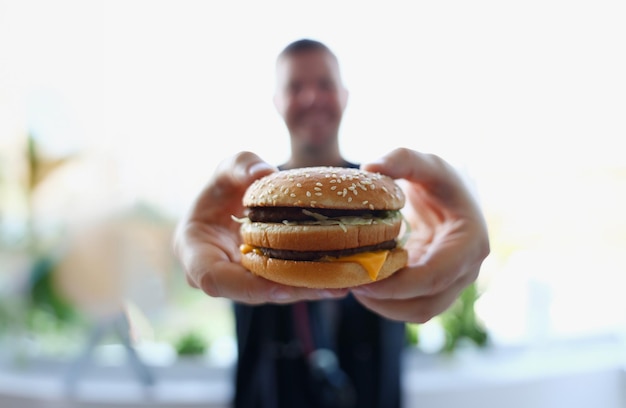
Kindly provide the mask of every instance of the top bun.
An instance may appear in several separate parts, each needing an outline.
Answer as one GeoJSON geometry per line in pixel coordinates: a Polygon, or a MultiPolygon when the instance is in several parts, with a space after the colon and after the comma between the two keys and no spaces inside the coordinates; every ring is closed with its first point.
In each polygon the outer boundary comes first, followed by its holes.
{"type": "Polygon", "coordinates": [[[405,198],[402,191],[392,178],[378,173],[374,173],[352,168],[332,167],[308,167],[276,172],[255,181],[248,189],[243,198],[243,205],[249,207],[293,207],[361,210],[398,210],[404,206],[405,198]]]}

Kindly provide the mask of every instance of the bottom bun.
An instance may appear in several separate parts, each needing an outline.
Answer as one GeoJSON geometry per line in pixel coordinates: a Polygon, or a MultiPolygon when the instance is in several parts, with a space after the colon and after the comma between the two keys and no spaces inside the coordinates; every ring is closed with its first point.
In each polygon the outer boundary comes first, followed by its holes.
{"type": "MultiPolygon", "coordinates": [[[[242,265],[253,273],[272,281],[283,284],[292,286],[323,289],[333,289],[353,287],[373,282],[366,270],[359,264],[355,262],[331,262],[295,261],[272,258],[251,251],[242,256],[242,265]]],[[[384,264],[379,272],[377,280],[385,279],[406,265],[408,261],[407,251],[402,248],[397,248],[390,251],[384,264]]]]}

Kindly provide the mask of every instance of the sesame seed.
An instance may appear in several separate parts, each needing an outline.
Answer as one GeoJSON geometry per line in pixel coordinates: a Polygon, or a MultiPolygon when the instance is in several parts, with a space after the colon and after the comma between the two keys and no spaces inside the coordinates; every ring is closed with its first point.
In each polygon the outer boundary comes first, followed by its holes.
{"type": "Polygon", "coordinates": [[[297,183],[296,186],[300,188],[301,186],[302,188],[302,184],[301,183],[297,183]]]}
{"type": "Polygon", "coordinates": [[[348,197],[348,202],[352,202],[353,198],[352,197],[348,197]]]}
{"type": "Polygon", "coordinates": [[[311,192],[309,191],[307,191],[306,194],[307,197],[311,197],[311,192]]]}
{"type": "Polygon", "coordinates": [[[363,205],[367,205],[368,204],[368,200],[366,200],[362,202],[363,205]]]}
{"type": "Polygon", "coordinates": [[[314,190],[316,191],[320,191],[323,190],[319,187],[314,187],[314,190]]]}
{"type": "Polygon", "coordinates": [[[320,182],[318,182],[317,181],[316,186],[321,187],[324,185],[320,182]]]}
{"type": "Polygon", "coordinates": [[[331,178],[330,183],[337,183],[337,180],[336,179],[332,179],[331,178]]]}
{"type": "Polygon", "coordinates": [[[296,195],[295,193],[291,193],[290,196],[291,197],[293,198],[297,196],[296,195]]]}
{"type": "Polygon", "coordinates": [[[321,192],[316,192],[315,195],[317,196],[321,196],[324,194],[321,192]]]}
{"type": "Polygon", "coordinates": [[[373,204],[369,204],[369,206],[370,210],[374,210],[374,205],[373,204]]]}
{"type": "Polygon", "coordinates": [[[330,189],[334,191],[335,190],[337,189],[337,186],[331,186],[331,188],[330,189]]]}

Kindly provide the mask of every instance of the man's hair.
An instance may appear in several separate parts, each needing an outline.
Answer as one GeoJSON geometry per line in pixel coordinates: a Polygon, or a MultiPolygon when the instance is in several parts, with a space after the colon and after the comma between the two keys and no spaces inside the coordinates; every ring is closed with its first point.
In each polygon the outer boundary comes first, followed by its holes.
{"type": "Polygon", "coordinates": [[[333,59],[337,60],[337,58],[333,52],[324,44],[318,41],[310,39],[301,39],[293,42],[287,45],[279,55],[278,58],[288,57],[296,55],[307,52],[316,51],[323,51],[327,53],[333,57],[333,59]]]}

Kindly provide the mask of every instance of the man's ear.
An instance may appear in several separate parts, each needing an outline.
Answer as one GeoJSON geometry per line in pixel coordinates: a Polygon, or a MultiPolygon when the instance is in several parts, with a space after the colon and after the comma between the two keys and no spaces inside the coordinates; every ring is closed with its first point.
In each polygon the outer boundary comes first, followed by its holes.
{"type": "Polygon", "coordinates": [[[340,102],[342,110],[343,111],[344,111],[347,105],[349,97],[349,90],[344,87],[342,87],[340,91],[340,102]]]}
{"type": "Polygon", "coordinates": [[[273,103],[276,109],[280,116],[283,116],[284,103],[283,99],[278,93],[274,93],[273,98],[273,103]]]}
{"type": "Polygon", "coordinates": [[[279,105],[280,104],[279,97],[277,93],[274,93],[273,98],[272,98],[275,109],[280,112],[279,105]]]}

